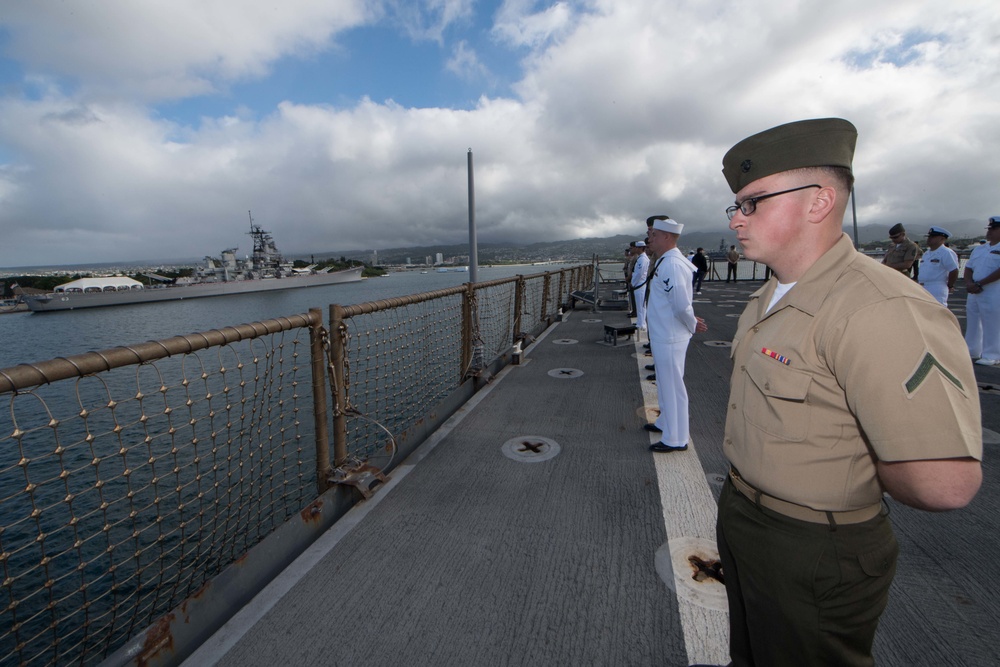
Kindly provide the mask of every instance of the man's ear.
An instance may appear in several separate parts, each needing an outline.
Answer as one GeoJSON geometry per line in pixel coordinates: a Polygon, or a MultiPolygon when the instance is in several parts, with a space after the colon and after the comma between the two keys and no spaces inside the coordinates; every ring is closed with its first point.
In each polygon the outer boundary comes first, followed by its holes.
{"type": "Polygon", "coordinates": [[[838,195],[837,190],[833,187],[828,186],[817,190],[814,194],[811,206],[808,215],[809,222],[821,222],[834,212],[837,203],[838,195]]]}

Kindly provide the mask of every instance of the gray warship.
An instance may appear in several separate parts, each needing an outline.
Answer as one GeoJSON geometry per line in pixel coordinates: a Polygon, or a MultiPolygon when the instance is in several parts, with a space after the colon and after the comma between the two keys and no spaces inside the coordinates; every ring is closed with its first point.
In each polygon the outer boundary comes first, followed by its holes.
{"type": "Polygon", "coordinates": [[[143,275],[149,280],[148,285],[129,277],[117,276],[83,278],[55,287],[52,292],[41,294],[23,294],[22,299],[32,312],[46,312],[242,294],[320,286],[359,281],[363,270],[361,266],[335,271],[319,269],[315,264],[302,268],[294,268],[293,263],[284,259],[278,250],[270,232],[255,224],[251,216],[249,234],[253,241],[253,254],[242,260],[237,257],[237,246],[223,250],[219,259],[207,255],[202,266],[197,267],[193,276],[173,279],[151,273],[143,275]]]}

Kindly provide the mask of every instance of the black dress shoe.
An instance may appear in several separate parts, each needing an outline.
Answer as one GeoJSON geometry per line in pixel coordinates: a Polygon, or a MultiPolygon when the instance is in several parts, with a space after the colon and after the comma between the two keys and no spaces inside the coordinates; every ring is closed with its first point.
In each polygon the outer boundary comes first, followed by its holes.
{"type": "Polygon", "coordinates": [[[663,430],[659,428],[653,423],[647,423],[643,425],[643,429],[650,432],[654,432],[659,433],[663,430]]]}
{"type": "Polygon", "coordinates": [[[649,364],[645,365],[645,370],[649,370],[651,371],[655,370],[655,365],[653,364],[649,364]]]}
{"type": "Polygon", "coordinates": [[[661,442],[655,443],[649,446],[650,451],[663,453],[670,452],[676,452],[688,450],[688,446],[686,445],[679,447],[675,447],[667,445],[661,442]]]}
{"type": "Polygon", "coordinates": [[[645,380],[654,381],[656,380],[656,376],[655,373],[648,375],[645,380]]]}

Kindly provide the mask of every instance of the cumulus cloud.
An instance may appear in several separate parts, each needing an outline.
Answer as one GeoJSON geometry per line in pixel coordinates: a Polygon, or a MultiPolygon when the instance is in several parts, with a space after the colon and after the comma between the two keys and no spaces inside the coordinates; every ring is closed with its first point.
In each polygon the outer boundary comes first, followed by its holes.
{"type": "Polygon", "coordinates": [[[469,2],[425,1],[400,36],[442,42],[436,74],[483,82],[481,96],[471,108],[411,107],[367,97],[336,105],[308,103],[292,98],[266,109],[247,107],[186,125],[158,114],[155,100],[205,94],[242,78],[265,77],[274,60],[334,47],[349,30],[383,20],[397,26],[399,5],[356,2],[190,2],[158,7],[125,2],[72,5],[73,17],[18,2],[1,18],[6,56],[19,62],[27,77],[17,91],[0,92],[0,266],[200,256],[236,244],[246,229],[248,208],[286,252],[315,252],[463,242],[467,227],[466,151],[475,150],[479,241],[534,241],[638,232],[649,212],[667,211],[695,228],[726,230],[723,210],[733,198],[721,176],[721,156],[736,140],[773,125],[806,117],[841,116],[852,120],[861,131],[855,163],[860,224],[912,223],[915,227],[998,214],[1000,126],[992,109],[1000,95],[1000,10],[991,2],[892,2],[673,3],[668,9],[653,0],[538,3],[507,0],[493,14],[492,43],[476,43],[469,12],[486,10],[469,2]],[[503,95],[493,91],[480,49],[499,45],[521,69],[515,85],[503,95]]]}
{"type": "Polygon", "coordinates": [[[333,34],[367,23],[374,13],[362,0],[338,0],[318,3],[311,0],[284,0],[278,3],[261,0],[174,0],[168,3],[138,3],[127,0],[103,0],[99,3],[5,3],[0,23],[10,36],[5,55],[19,60],[28,71],[51,71],[79,85],[78,94],[89,98],[114,96],[139,102],[179,98],[213,92],[220,84],[266,74],[269,63],[283,56],[302,55],[327,47],[333,34]]]}

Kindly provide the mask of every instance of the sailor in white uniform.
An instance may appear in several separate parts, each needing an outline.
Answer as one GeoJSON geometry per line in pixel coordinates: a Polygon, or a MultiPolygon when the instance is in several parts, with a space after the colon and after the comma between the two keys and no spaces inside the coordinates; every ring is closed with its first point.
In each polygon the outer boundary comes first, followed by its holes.
{"type": "Polygon", "coordinates": [[[657,258],[649,283],[647,311],[646,315],[649,339],[654,362],[660,414],[654,424],[645,424],[646,431],[662,432],[661,441],[650,446],[651,451],[664,452],[682,451],[686,449],[689,436],[689,417],[688,398],[684,381],[684,372],[687,347],[692,334],[708,331],[704,320],[695,316],[692,304],[692,273],[695,268],[677,247],[677,241],[683,229],[682,224],[670,219],[657,219],[649,231],[648,245],[657,258]]]}
{"type": "Polygon", "coordinates": [[[987,243],[975,248],[966,264],[964,271],[964,280],[968,294],[967,300],[966,341],[971,356],[976,359],[976,364],[987,366],[1000,366],[1000,216],[994,216],[989,219],[987,230],[987,243]]]}
{"type": "Polygon", "coordinates": [[[927,241],[928,249],[922,255],[919,261],[919,283],[936,299],[943,305],[947,307],[948,297],[953,288],[959,274],[959,267],[956,254],[944,245],[946,239],[950,237],[951,233],[942,227],[932,226],[927,234],[927,241]]]}
{"type": "Polygon", "coordinates": [[[639,253],[634,264],[630,281],[636,306],[636,328],[643,331],[646,327],[646,312],[647,308],[645,298],[645,288],[649,264],[649,257],[646,253],[646,243],[643,241],[638,241],[635,245],[639,253]]]}

